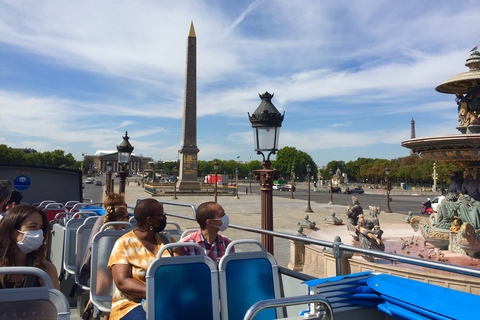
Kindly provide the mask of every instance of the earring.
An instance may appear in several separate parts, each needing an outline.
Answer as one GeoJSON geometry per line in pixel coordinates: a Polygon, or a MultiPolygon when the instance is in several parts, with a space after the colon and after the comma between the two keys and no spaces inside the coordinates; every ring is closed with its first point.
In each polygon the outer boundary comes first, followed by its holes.
{"type": "Polygon", "coordinates": [[[153,225],[150,225],[150,229],[152,232],[153,228],[153,225]]]}

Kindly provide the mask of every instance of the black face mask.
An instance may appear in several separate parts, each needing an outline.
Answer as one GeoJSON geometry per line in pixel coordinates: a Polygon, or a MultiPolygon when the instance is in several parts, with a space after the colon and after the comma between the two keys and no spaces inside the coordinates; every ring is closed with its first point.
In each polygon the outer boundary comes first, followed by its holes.
{"type": "Polygon", "coordinates": [[[158,227],[154,227],[154,229],[153,229],[155,233],[161,232],[165,229],[167,222],[166,220],[160,220],[160,225],[158,227]]]}

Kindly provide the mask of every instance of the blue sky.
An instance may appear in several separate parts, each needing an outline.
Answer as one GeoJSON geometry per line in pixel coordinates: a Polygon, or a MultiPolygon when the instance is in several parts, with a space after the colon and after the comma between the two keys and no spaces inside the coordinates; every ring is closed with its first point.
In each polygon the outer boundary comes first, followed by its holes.
{"type": "Polygon", "coordinates": [[[114,150],[127,130],[136,155],[150,156],[157,160],[175,159],[181,142],[186,45],[191,20],[197,34],[197,142],[200,160],[237,160],[262,159],[253,151],[253,135],[247,112],[252,113],[260,103],[258,93],[276,93],[272,101],[285,116],[281,130],[279,147],[292,146],[311,155],[317,165],[322,166],[333,160],[349,161],[362,157],[391,159],[408,155],[409,150],[401,147],[401,142],[410,138],[410,120],[415,117],[417,137],[458,133],[456,104],[453,95],[437,93],[434,88],[455,74],[468,71],[464,65],[473,47],[480,44],[480,9],[477,1],[265,1],[237,1],[71,0],[0,0],[0,98],[2,131],[0,143],[13,147],[27,147],[42,151],[61,149],[81,160],[81,153],[94,154],[96,150],[114,150]]]}

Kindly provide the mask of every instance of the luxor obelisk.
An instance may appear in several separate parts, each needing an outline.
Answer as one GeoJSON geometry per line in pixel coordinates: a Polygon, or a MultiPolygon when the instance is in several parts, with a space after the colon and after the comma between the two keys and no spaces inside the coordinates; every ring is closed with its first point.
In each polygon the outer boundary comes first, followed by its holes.
{"type": "Polygon", "coordinates": [[[182,134],[181,149],[179,150],[180,156],[180,162],[179,179],[177,183],[177,188],[181,191],[200,190],[200,184],[197,177],[197,155],[199,151],[197,143],[196,86],[196,37],[194,27],[192,21],[190,28],[187,44],[186,63],[185,88],[184,95],[184,108],[182,134]]]}

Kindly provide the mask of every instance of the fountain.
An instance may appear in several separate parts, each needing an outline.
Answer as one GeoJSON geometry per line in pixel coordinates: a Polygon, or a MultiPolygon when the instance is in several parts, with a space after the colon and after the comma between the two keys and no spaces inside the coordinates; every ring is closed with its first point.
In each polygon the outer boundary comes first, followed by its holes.
{"type": "Polygon", "coordinates": [[[411,139],[403,142],[402,146],[410,149],[415,153],[428,160],[448,162],[462,169],[460,173],[452,173],[449,178],[452,182],[448,188],[446,198],[441,204],[438,212],[432,214],[428,220],[421,217],[412,217],[410,222],[415,231],[420,229],[426,241],[438,248],[466,254],[472,257],[480,254],[480,169],[480,159],[479,155],[480,145],[480,53],[475,46],[466,62],[469,71],[455,75],[434,89],[442,93],[455,94],[458,112],[458,129],[460,134],[411,139]]]}

